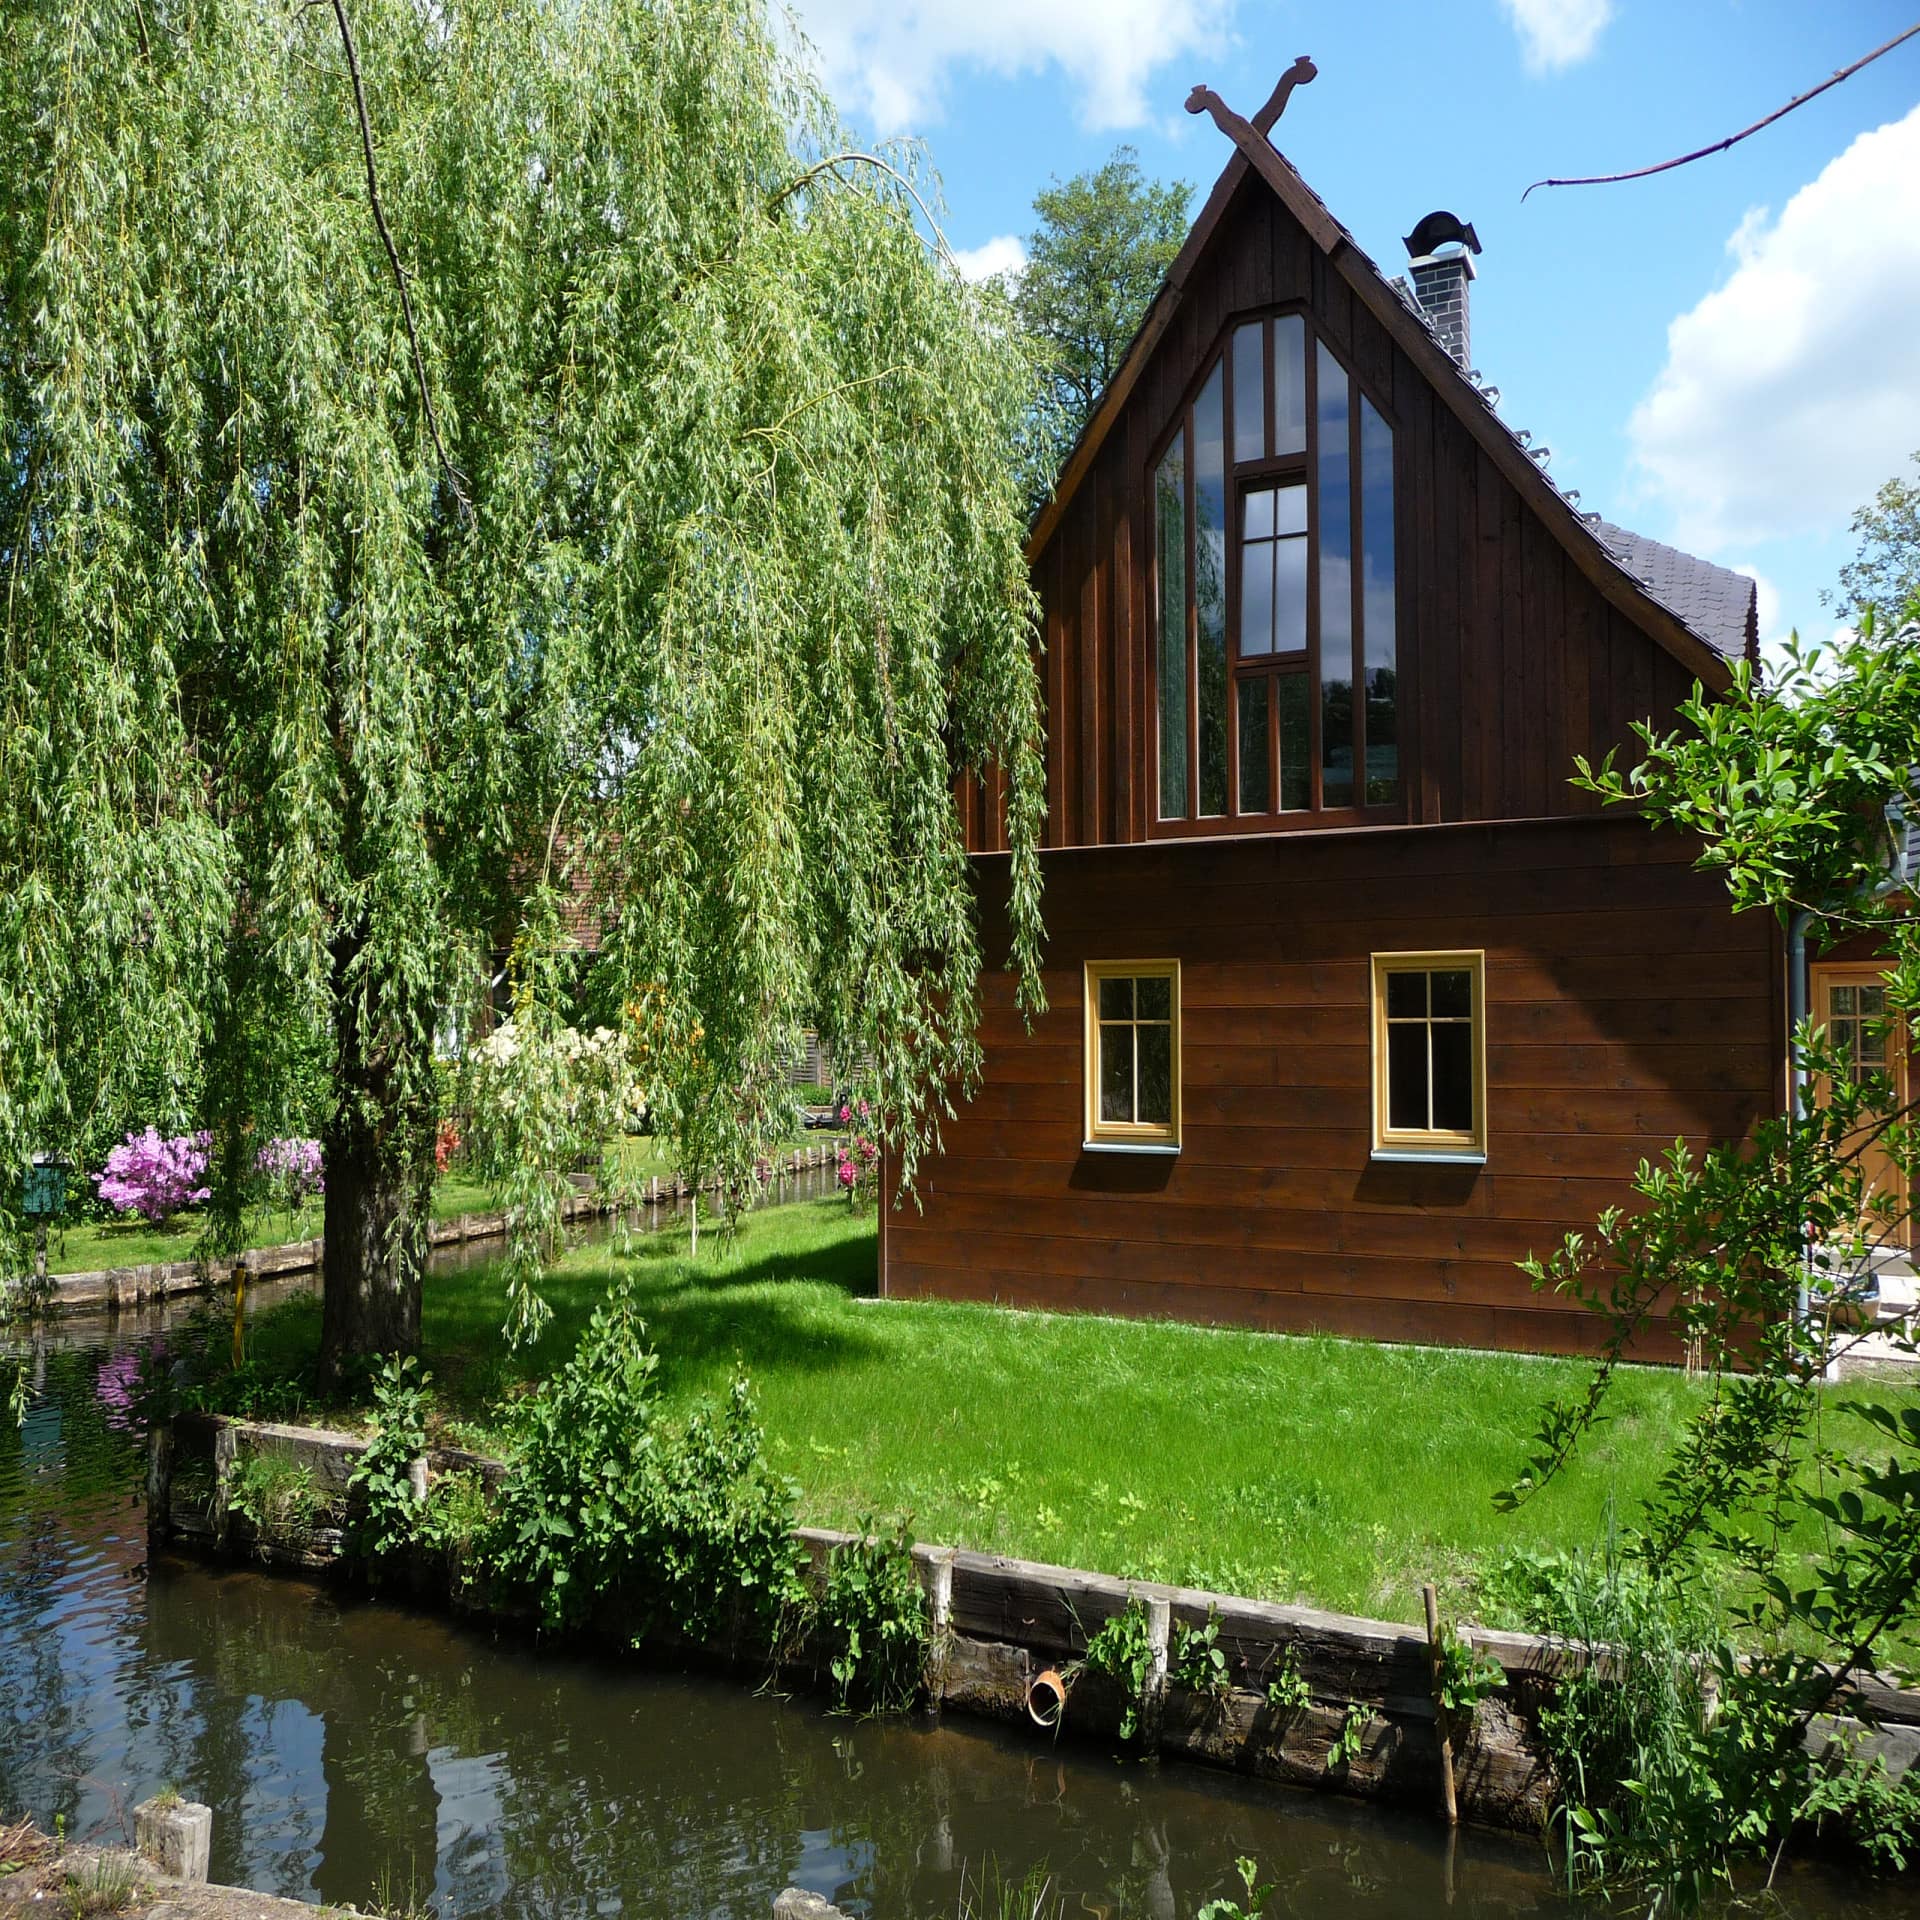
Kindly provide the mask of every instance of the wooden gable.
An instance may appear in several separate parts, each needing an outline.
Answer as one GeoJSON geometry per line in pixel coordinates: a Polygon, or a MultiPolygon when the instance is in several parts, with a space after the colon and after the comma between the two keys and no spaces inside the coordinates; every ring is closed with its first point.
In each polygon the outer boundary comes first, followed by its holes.
{"type": "MultiPolygon", "coordinates": [[[[1566,784],[1575,758],[1630,743],[1633,720],[1668,723],[1697,680],[1724,687],[1727,663],[1620,567],[1365,256],[1270,147],[1271,167],[1230,162],[1124,366],[1036,525],[1028,553],[1042,607],[1042,666],[1047,729],[1047,845],[1083,846],[1140,842],[1171,832],[1293,831],[1331,824],[1324,815],[1286,815],[1257,828],[1230,816],[1169,830],[1156,818],[1149,462],[1236,319],[1296,305],[1394,426],[1401,786],[1391,825],[1543,818],[1593,811],[1595,802],[1566,784]]],[[[969,846],[981,852],[1005,847],[999,794],[969,785],[961,795],[969,846]]]]}

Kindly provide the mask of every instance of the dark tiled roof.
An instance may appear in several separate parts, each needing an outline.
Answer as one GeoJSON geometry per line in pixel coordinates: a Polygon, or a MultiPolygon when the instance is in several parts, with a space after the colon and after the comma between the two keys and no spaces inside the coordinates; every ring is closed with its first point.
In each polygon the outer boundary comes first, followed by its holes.
{"type": "Polygon", "coordinates": [[[1695,633],[1730,661],[1753,657],[1758,645],[1756,586],[1751,578],[1597,518],[1592,524],[1599,539],[1613,553],[1627,573],[1695,633]]]}

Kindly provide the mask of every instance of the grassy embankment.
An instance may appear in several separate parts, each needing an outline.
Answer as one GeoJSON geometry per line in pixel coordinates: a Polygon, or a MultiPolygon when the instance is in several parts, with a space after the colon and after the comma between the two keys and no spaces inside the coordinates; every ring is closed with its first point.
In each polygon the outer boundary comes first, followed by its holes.
{"type": "MultiPolygon", "coordinates": [[[[730,1244],[705,1236],[696,1262],[682,1232],[571,1253],[547,1279],[555,1320],[533,1348],[510,1355],[499,1340],[503,1302],[491,1267],[434,1276],[426,1290],[423,1345],[444,1419],[455,1436],[488,1446],[498,1400],[562,1359],[615,1275],[632,1275],[659,1358],[662,1399],[675,1410],[721,1393],[736,1369],[750,1374],[775,1462],[799,1484],[802,1518],[827,1525],[909,1513],[918,1536],[1112,1572],[1416,1620],[1419,1582],[1436,1578],[1462,1608],[1472,1606],[1482,1575],[1512,1550],[1592,1547],[1604,1536],[1610,1504],[1630,1519],[1702,1389],[1669,1369],[1629,1369],[1616,1387],[1615,1416],[1563,1477],[1515,1516],[1496,1513],[1492,1499],[1516,1472],[1541,1399],[1581,1375],[1580,1363],[939,1303],[874,1302],[875,1226],[830,1200],[753,1215],[730,1244]]],[[[303,1300],[269,1318],[255,1337],[262,1361],[297,1368],[317,1337],[317,1305],[303,1300]]]]}
{"type": "MultiPolygon", "coordinates": [[[[50,1235],[48,1271],[56,1275],[193,1258],[206,1220],[198,1210],[187,1210],[156,1226],[136,1216],[102,1222],[77,1222],[50,1235]]],[[[319,1236],[322,1230],[322,1205],[317,1197],[293,1212],[264,1206],[249,1211],[245,1246],[265,1247],[319,1236]]],[[[438,1179],[433,1196],[433,1217],[437,1220],[496,1209],[501,1204],[485,1184],[455,1170],[438,1179]]],[[[672,1174],[671,1157],[650,1137],[627,1137],[614,1143],[627,1177],[643,1180],[672,1174]]],[[[796,1134],[786,1145],[818,1144],[830,1136],[796,1134]]]]}

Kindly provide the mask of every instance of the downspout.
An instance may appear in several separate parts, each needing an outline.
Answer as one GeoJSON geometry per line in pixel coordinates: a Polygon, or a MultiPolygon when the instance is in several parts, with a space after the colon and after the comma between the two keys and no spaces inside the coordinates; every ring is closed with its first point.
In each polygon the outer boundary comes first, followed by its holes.
{"type": "MultiPolygon", "coordinates": [[[[1789,1048],[1788,1119],[1790,1131],[1797,1131],[1806,1116],[1809,1078],[1800,1036],[1809,1012],[1809,984],[1807,950],[1807,934],[1811,911],[1802,907],[1794,912],[1789,925],[1787,960],[1789,1004],[1789,1048]]],[[[1810,1313],[1810,1291],[1807,1278],[1812,1256],[1811,1244],[1805,1238],[1805,1224],[1803,1220],[1802,1264],[1797,1292],[1797,1318],[1804,1329],[1810,1313]]]]}

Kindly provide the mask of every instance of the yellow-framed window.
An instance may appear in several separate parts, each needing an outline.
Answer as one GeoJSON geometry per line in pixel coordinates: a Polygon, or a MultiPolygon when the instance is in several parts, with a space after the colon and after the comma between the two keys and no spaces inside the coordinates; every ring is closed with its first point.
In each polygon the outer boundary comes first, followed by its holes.
{"type": "Polygon", "coordinates": [[[1405,1155],[1484,1159],[1487,1147],[1485,960],[1483,950],[1387,953],[1372,955],[1374,1151],[1377,1156],[1405,1155]]]}
{"type": "Polygon", "coordinates": [[[1085,1140],[1094,1145],[1176,1148],[1180,1145],[1181,1099],[1180,1074],[1181,1025],[1180,968],[1177,960],[1088,961],[1085,970],[1085,1140]]]}

